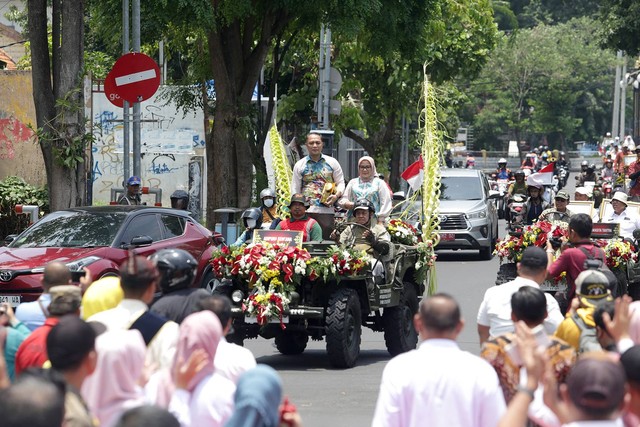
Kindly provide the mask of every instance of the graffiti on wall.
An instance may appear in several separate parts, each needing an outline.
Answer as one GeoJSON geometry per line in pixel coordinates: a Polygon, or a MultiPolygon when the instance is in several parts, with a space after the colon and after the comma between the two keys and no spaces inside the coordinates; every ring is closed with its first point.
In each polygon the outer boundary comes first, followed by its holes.
{"type": "MultiPolygon", "coordinates": [[[[203,112],[199,111],[185,116],[172,104],[164,105],[165,101],[159,101],[158,94],[150,100],[143,102],[141,108],[141,176],[143,186],[162,189],[162,206],[170,206],[170,195],[177,189],[187,190],[193,197],[189,205],[189,209],[199,217],[203,209],[202,182],[204,178],[202,169],[205,143],[203,117],[203,112]]],[[[108,204],[110,200],[111,188],[122,188],[127,177],[124,177],[123,110],[112,105],[103,93],[93,92],[93,129],[95,140],[92,151],[93,204],[108,204]]],[[[155,200],[152,195],[143,196],[143,200],[152,205],[155,200]]],[[[132,151],[128,155],[132,172],[132,151]]],[[[130,142],[134,138],[130,135],[130,142]]]]}
{"type": "Polygon", "coordinates": [[[7,159],[14,160],[16,153],[16,149],[21,143],[32,142],[34,137],[33,131],[26,125],[14,117],[9,117],[7,118],[0,118],[0,159],[7,159]]]}

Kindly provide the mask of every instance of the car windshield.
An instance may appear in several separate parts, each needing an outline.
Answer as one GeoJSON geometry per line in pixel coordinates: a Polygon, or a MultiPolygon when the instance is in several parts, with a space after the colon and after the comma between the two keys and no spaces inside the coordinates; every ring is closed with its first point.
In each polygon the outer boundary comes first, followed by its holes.
{"type": "Polygon", "coordinates": [[[114,240],[117,233],[126,217],[126,213],[122,212],[97,213],[61,211],[49,215],[45,217],[18,237],[10,246],[15,248],[20,247],[24,248],[37,247],[91,247],[110,246],[114,240]]]}
{"type": "Polygon", "coordinates": [[[440,200],[480,200],[483,198],[482,183],[481,179],[476,176],[443,176],[441,179],[441,187],[440,200]]]}

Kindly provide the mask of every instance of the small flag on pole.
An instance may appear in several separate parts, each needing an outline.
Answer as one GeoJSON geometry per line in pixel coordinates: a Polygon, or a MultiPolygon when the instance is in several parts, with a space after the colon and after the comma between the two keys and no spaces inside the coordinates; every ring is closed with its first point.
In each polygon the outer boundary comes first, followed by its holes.
{"type": "Polygon", "coordinates": [[[402,172],[401,176],[404,180],[408,182],[409,186],[415,191],[419,190],[422,184],[424,177],[424,163],[421,155],[418,160],[410,165],[407,169],[402,172]]]}

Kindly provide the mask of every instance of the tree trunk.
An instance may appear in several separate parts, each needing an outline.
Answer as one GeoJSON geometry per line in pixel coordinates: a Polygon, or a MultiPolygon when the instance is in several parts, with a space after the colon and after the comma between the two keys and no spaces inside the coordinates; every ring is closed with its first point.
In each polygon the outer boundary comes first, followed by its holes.
{"type": "Polygon", "coordinates": [[[39,141],[44,159],[49,191],[49,204],[52,211],[63,209],[82,204],[84,192],[84,163],[72,162],[73,167],[63,166],[61,158],[72,156],[82,156],[84,149],[84,103],[82,81],[84,22],[84,3],[80,0],[61,0],[53,3],[53,56],[50,55],[47,37],[47,2],[43,0],[28,0],[28,19],[29,37],[31,44],[33,93],[36,110],[36,121],[39,132],[39,141]],[[64,99],[60,106],[56,106],[56,99],[64,99]]]}

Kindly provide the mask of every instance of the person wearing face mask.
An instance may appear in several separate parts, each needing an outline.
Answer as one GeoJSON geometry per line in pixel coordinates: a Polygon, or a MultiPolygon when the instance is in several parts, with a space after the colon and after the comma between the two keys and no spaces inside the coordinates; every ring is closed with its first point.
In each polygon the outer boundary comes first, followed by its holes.
{"type": "Polygon", "coordinates": [[[244,244],[248,243],[252,240],[253,236],[253,231],[256,229],[260,229],[262,222],[263,214],[260,208],[249,208],[243,212],[242,216],[242,220],[245,227],[245,230],[231,246],[240,246],[244,244]]]}
{"type": "Polygon", "coordinates": [[[278,215],[278,207],[276,203],[276,194],[274,190],[270,188],[264,188],[260,193],[261,206],[260,209],[262,213],[262,224],[261,228],[266,229],[274,229],[281,220],[278,215]]]}

